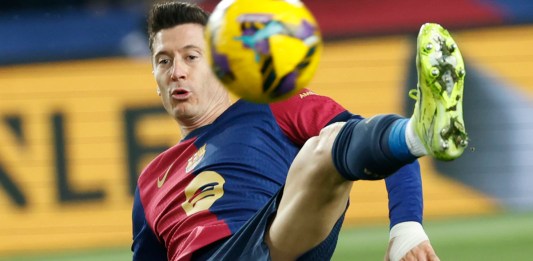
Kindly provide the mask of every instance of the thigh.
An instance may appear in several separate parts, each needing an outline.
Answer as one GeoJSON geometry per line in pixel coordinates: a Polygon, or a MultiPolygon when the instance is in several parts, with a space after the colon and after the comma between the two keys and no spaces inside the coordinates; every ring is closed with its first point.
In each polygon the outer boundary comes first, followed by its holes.
{"type": "MultiPolygon", "coordinates": [[[[265,239],[269,224],[276,213],[283,194],[283,187],[267,204],[238,231],[230,237],[219,242],[200,253],[193,254],[193,260],[226,261],[266,261],[275,260],[271,255],[271,251],[267,245],[265,239]]],[[[313,261],[319,261],[330,260],[335,249],[338,236],[341,228],[344,215],[340,216],[328,236],[318,245],[299,256],[298,260],[313,261]]]]}
{"type": "Polygon", "coordinates": [[[317,246],[326,239],[346,209],[352,182],[346,180],[337,172],[332,160],[331,150],[336,137],[344,123],[337,123],[324,128],[319,135],[308,140],[296,157],[289,171],[286,183],[278,210],[268,230],[266,239],[273,260],[293,260],[317,246]]]}
{"type": "Polygon", "coordinates": [[[266,261],[271,260],[269,249],[264,240],[268,225],[275,214],[280,200],[283,188],[281,188],[279,192],[260,210],[249,220],[234,234],[225,241],[213,254],[209,254],[210,257],[206,260],[213,261],[246,261],[250,260],[259,261],[266,261]]]}

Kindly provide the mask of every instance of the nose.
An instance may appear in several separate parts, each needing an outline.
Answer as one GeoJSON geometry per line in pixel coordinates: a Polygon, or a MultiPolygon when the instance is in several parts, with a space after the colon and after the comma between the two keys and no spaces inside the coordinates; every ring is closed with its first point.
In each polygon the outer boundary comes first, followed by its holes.
{"type": "Polygon", "coordinates": [[[173,64],[172,68],[170,72],[171,73],[170,78],[174,81],[183,80],[187,78],[187,71],[186,66],[177,59],[176,58],[173,62],[173,64]]]}

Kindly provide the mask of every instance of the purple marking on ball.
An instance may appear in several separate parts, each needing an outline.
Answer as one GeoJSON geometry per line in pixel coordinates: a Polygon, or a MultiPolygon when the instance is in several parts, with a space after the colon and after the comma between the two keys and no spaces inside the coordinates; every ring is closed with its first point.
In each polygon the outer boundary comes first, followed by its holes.
{"type": "Polygon", "coordinates": [[[258,52],[264,55],[269,55],[270,53],[270,45],[268,39],[266,39],[255,43],[254,49],[258,52]]]}
{"type": "Polygon", "coordinates": [[[243,36],[251,36],[255,34],[256,32],[256,30],[252,28],[246,28],[248,29],[244,29],[242,33],[243,36]]]}
{"type": "Polygon", "coordinates": [[[231,74],[229,63],[227,56],[216,52],[216,51],[213,47],[212,50],[212,54],[214,62],[216,66],[216,72],[217,76],[222,77],[227,74],[231,74]]]}
{"type": "Polygon", "coordinates": [[[290,92],[294,90],[296,86],[296,81],[298,73],[299,72],[293,72],[291,73],[286,75],[280,82],[276,88],[273,92],[274,96],[280,96],[290,92]]]}
{"type": "Polygon", "coordinates": [[[294,33],[295,37],[304,40],[313,35],[315,31],[315,27],[306,20],[303,20],[294,33]]]}

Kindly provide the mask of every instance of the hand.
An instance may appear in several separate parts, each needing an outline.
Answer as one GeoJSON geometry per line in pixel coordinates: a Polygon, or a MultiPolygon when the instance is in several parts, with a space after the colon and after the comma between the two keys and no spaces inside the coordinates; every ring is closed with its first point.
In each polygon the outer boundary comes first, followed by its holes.
{"type": "Polygon", "coordinates": [[[390,252],[393,246],[395,237],[389,242],[389,246],[385,256],[384,261],[441,261],[438,257],[432,247],[429,240],[425,240],[416,246],[410,249],[410,251],[405,254],[400,260],[390,260],[390,252]]]}

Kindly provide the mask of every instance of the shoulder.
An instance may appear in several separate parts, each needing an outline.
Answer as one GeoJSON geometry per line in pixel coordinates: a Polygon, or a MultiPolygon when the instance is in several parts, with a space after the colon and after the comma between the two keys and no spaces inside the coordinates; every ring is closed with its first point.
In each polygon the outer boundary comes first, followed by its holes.
{"type": "Polygon", "coordinates": [[[324,127],[339,115],[346,111],[346,109],[329,97],[317,94],[309,89],[305,89],[290,98],[286,100],[270,104],[271,111],[278,124],[286,135],[296,144],[301,145],[311,137],[317,136],[322,128],[324,127]]]}
{"type": "Polygon", "coordinates": [[[155,172],[159,170],[161,166],[166,166],[178,156],[184,149],[187,143],[190,143],[194,140],[192,139],[186,140],[178,143],[165,150],[159,154],[153,159],[146,166],[142,171],[138,179],[140,183],[140,181],[147,176],[150,176],[150,173],[155,172]]]}

